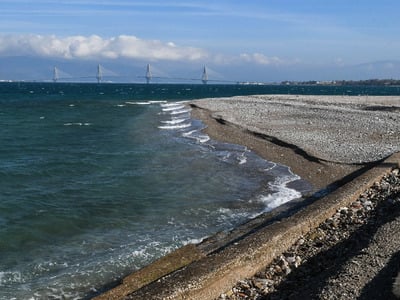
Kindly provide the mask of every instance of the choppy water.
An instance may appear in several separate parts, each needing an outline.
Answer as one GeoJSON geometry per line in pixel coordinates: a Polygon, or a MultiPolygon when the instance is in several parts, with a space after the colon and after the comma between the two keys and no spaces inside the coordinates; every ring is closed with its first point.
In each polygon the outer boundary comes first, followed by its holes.
{"type": "MultiPolygon", "coordinates": [[[[1,83],[0,91],[0,299],[81,299],[93,294],[106,284],[189,242],[194,242],[221,230],[227,230],[262,212],[291,199],[302,196],[299,191],[288,188],[286,184],[299,178],[284,167],[261,159],[242,146],[218,143],[200,132],[204,125],[199,121],[191,119],[190,112],[182,101],[198,98],[263,93],[295,93],[292,87],[270,87],[199,85],[154,85],[1,83]]],[[[315,91],[300,91],[296,93],[319,93],[315,91]]]]}

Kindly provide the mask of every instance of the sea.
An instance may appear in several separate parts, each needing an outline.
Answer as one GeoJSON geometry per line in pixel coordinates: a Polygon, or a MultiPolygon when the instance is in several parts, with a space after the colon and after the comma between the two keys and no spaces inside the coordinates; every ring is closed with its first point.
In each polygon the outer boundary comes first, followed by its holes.
{"type": "Polygon", "coordinates": [[[360,87],[257,85],[126,84],[2,82],[0,89],[0,299],[87,299],[101,292],[110,284],[181,246],[197,242],[220,231],[228,231],[256,216],[291,200],[301,198],[307,191],[307,183],[296,189],[290,184],[302,179],[287,167],[262,159],[242,145],[225,144],[214,140],[202,132],[206,125],[192,117],[188,102],[196,99],[258,94],[297,94],[400,95],[399,87],[360,87]]]}

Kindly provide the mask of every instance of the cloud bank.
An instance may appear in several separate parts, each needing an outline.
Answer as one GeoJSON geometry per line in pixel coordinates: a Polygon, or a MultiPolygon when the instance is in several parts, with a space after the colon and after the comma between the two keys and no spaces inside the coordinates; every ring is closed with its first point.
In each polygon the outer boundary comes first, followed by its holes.
{"type": "Polygon", "coordinates": [[[116,60],[120,59],[125,60],[129,59],[150,62],[176,62],[178,65],[184,62],[196,64],[222,66],[257,66],[264,67],[272,66],[276,67],[296,64],[296,62],[285,60],[275,56],[270,56],[260,53],[244,53],[235,55],[222,53],[218,54],[212,53],[200,48],[184,46],[178,46],[171,42],[165,42],[158,40],[149,40],[141,39],[131,35],[120,35],[116,37],[106,38],[97,35],[85,36],[78,35],[60,38],[54,35],[42,35],[28,34],[26,35],[0,35],[0,56],[6,57],[11,56],[23,56],[70,60],[101,60],[116,60]]]}
{"type": "Polygon", "coordinates": [[[180,60],[191,61],[201,60],[208,57],[208,53],[202,49],[191,47],[184,47],[178,46],[171,42],[164,42],[157,40],[146,40],[140,39],[134,36],[122,35],[110,38],[103,38],[97,35],[87,36],[73,36],[61,38],[55,36],[29,35],[20,35],[16,36],[9,35],[5,36],[0,36],[0,55],[24,55],[71,59],[114,59],[123,58],[153,60],[163,60],[176,61],[180,60]]]}

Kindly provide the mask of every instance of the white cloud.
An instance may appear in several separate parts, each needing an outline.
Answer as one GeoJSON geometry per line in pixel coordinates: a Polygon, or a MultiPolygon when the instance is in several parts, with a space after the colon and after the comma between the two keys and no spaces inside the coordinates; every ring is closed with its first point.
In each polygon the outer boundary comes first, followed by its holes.
{"type": "Polygon", "coordinates": [[[20,35],[16,36],[9,35],[5,36],[0,36],[0,55],[29,55],[72,59],[70,58],[89,59],[106,58],[110,59],[125,58],[153,60],[185,60],[192,61],[204,59],[208,56],[207,52],[202,49],[191,47],[184,47],[178,46],[171,42],[164,42],[157,40],[146,40],[140,39],[134,36],[122,35],[110,38],[103,38],[97,35],[87,36],[73,36],[60,38],[53,35],[49,36],[35,35],[20,35]]]}
{"type": "Polygon", "coordinates": [[[224,65],[239,65],[246,64],[264,66],[277,66],[297,64],[298,61],[285,59],[275,56],[270,56],[260,53],[244,53],[236,55],[219,53],[220,54],[212,54],[201,48],[189,47],[184,47],[177,45],[173,42],[165,42],[158,40],[144,40],[131,35],[121,35],[109,38],[104,38],[98,35],[84,36],[80,36],[58,37],[54,35],[0,35],[0,56],[35,56],[52,58],[96,60],[101,59],[135,59],[153,62],[160,61],[192,62],[205,64],[224,65]]]}

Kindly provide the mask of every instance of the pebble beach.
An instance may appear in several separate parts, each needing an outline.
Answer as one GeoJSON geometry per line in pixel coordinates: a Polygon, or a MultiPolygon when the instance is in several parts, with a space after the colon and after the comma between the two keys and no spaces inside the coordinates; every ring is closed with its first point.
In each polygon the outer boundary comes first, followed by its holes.
{"type": "MultiPolygon", "coordinates": [[[[400,97],[368,97],[263,95],[259,96],[226,98],[217,100],[204,99],[193,103],[195,117],[201,118],[208,126],[207,133],[218,139],[243,144],[267,159],[288,165],[298,174],[312,183],[316,190],[337,183],[342,179],[351,180],[353,175],[363,167],[373,164],[400,150],[400,97]]],[[[398,168],[360,195],[359,199],[347,207],[342,207],[316,229],[297,239],[290,249],[275,258],[273,262],[251,278],[241,280],[233,287],[220,295],[220,299],[397,299],[393,293],[393,286],[400,264],[400,241],[396,238],[400,233],[400,181],[398,168]]]]}

